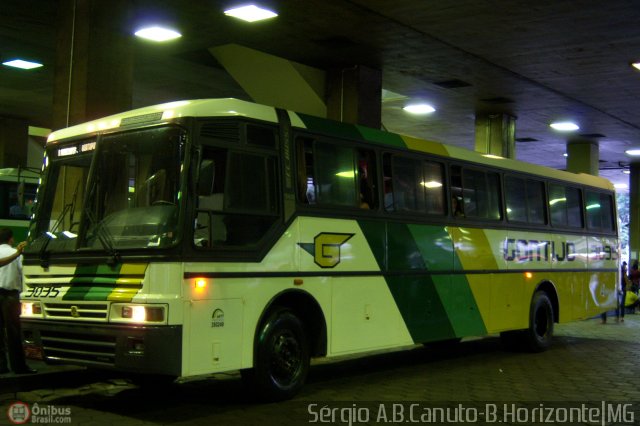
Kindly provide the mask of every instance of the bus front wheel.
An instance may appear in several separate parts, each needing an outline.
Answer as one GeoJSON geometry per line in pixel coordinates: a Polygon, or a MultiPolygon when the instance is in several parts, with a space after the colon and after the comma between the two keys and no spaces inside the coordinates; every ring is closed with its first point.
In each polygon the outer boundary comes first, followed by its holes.
{"type": "Polygon", "coordinates": [[[243,380],[261,400],[277,401],[291,398],[300,390],[304,383],[308,372],[310,359],[308,342],[306,337],[304,325],[294,313],[285,309],[274,311],[263,324],[259,332],[255,353],[254,368],[241,371],[243,380]]]}

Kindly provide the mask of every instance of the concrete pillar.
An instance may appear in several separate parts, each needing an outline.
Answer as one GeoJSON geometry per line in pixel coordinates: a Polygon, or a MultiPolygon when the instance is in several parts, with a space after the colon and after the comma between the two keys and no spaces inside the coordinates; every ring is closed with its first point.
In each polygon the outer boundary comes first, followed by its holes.
{"type": "Polygon", "coordinates": [[[5,117],[0,117],[0,168],[17,167],[27,167],[28,145],[28,131],[29,127],[27,121],[22,119],[5,117]]]}
{"type": "Polygon", "coordinates": [[[567,171],[575,173],[585,173],[597,176],[599,175],[599,149],[597,141],[587,140],[575,139],[577,140],[570,140],[567,144],[567,171]]]}
{"type": "Polygon", "coordinates": [[[132,105],[133,77],[133,65],[132,38],[128,7],[130,2],[123,0],[60,0],[58,7],[58,26],[53,108],[53,128],[56,129],[131,109],[132,105]]]}
{"type": "Polygon", "coordinates": [[[484,114],[476,114],[475,129],[475,150],[481,153],[495,155],[507,158],[515,159],[516,155],[515,150],[515,125],[516,117],[503,113],[496,113],[484,114]]]}
{"type": "Polygon", "coordinates": [[[329,70],[327,80],[327,117],[338,121],[362,125],[378,129],[381,127],[382,71],[358,65],[348,68],[329,70]]]}
{"type": "Polygon", "coordinates": [[[640,162],[630,164],[629,193],[629,216],[630,220],[629,227],[629,242],[630,250],[629,257],[632,263],[635,260],[640,259],[640,162]]]}

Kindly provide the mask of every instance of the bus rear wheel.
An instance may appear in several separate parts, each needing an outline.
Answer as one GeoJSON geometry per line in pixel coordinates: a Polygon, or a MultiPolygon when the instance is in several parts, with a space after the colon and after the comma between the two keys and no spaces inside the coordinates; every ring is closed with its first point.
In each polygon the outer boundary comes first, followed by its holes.
{"type": "Polygon", "coordinates": [[[532,352],[541,352],[549,348],[552,342],[554,322],[554,317],[553,306],[546,292],[542,291],[537,291],[534,295],[531,302],[529,314],[529,329],[502,332],[500,335],[503,345],[510,350],[524,350],[532,352]]]}
{"type": "Polygon", "coordinates": [[[530,324],[524,335],[524,342],[527,348],[533,352],[541,352],[545,350],[550,346],[552,342],[554,323],[554,317],[553,306],[547,294],[543,291],[539,291],[534,294],[532,299],[530,311],[530,324]]]}
{"type": "Polygon", "coordinates": [[[283,309],[273,312],[260,329],[255,353],[254,368],[241,371],[243,379],[259,399],[267,401],[277,401],[291,398],[300,390],[304,383],[309,369],[309,347],[304,326],[297,316],[289,310],[283,309]]]}

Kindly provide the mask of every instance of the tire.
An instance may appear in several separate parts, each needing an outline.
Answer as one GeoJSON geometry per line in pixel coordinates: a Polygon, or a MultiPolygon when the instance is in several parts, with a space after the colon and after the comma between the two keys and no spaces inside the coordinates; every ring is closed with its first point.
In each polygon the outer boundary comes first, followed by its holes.
{"type": "Polygon", "coordinates": [[[247,387],[262,401],[279,401],[292,398],[303,386],[308,373],[310,356],[308,341],[303,323],[290,310],[280,309],[272,313],[260,328],[255,350],[254,368],[240,371],[247,387]]]}
{"type": "Polygon", "coordinates": [[[534,294],[531,302],[529,328],[523,333],[523,343],[526,349],[532,352],[542,352],[549,348],[552,342],[554,323],[554,314],[552,304],[547,294],[543,291],[539,291],[534,294]]]}

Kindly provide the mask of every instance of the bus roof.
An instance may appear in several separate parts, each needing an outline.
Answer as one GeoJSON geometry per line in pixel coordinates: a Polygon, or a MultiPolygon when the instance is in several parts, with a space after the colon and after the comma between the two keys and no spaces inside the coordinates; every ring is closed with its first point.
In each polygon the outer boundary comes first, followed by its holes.
{"type": "MultiPolygon", "coordinates": [[[[600,177],[582,173],[577,174],[521,161],[490,155],[486,155],[467,149],[441,143],[383,131],[361,126],[293,112],[289,112],[291,123],[295,127],[330,136],[367,141],[372,143],[438,155],[442,157],[463,160],[492,167],[529,173],[536,175],[597,187],[613,191],[613,185],[606,179],[600,177]]],[[[51,144],[65,138],[98,133],[107,130],[138,123],[147,123],[165,121],[180,117],[245,117],[263,121],[277,123],[278,119],[275,107],[263,105],[231,98],[215,99],[184,100],[145,107],[121,113],[56,131],[49,136],[47,144],[51,144]]]]}

